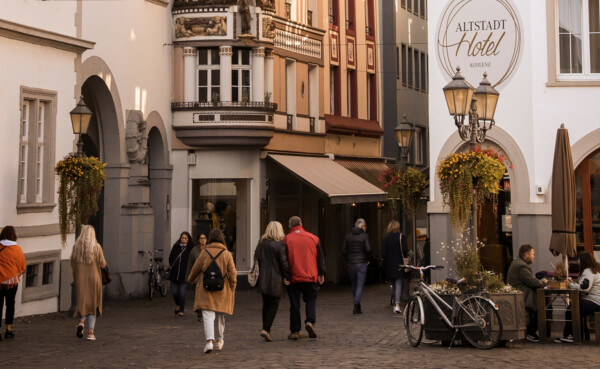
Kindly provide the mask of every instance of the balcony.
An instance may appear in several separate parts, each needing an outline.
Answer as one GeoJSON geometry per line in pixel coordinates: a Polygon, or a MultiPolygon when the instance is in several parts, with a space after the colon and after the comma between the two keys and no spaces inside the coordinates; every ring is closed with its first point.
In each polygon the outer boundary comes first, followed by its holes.
{"type": "Polygon", "coordinates": [[[175,102],[170,105],[173,112],[173,127],[176,137],[186,145],[194,147],[226,147],[249,148],[261,148],[268,144],[273,136],[274,129],[273,116],[278,104],[269,102],[247,101],[228,101],[224,102],[175,102]]]}

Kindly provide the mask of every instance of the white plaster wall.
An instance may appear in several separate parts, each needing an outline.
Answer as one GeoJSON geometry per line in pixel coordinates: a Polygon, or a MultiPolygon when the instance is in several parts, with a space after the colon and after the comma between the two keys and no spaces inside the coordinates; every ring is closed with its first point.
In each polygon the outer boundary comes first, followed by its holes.
{"type": "Polygon", "coordinates": [[[46,30],[73,37],[75,36],[75,12],[77,8],[77,1],[51,1],[29,0],[5,0],[0,2],[0,18],[12,22],[40,29],[46,30]]]}

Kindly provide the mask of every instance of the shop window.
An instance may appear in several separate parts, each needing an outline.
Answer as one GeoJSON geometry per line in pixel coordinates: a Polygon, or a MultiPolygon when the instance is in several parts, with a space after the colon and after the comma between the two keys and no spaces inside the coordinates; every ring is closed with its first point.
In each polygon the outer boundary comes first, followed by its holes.
{"type": "Polygon", "coordinates": [[[219,49],[215,48],[210,49],[198,49],[198,102],[209,102],[215,100],[220,100],[220,60],[219,49]]]}
{"type": "Polygon", "coordinates": [[[58,296],[59,286],[59,281],[58,264],[60,261],[60,250],[48,251],[34,253],[30,253],[25,255],[27,262],[25,278],[25,286],[22,292],[22,302],[51,298],[58,296]]]}
{"type": "Polygon", "coordinates": [[[56,92],[25,87],[21,87],[21,99],[20,106],[21,110],[19,126],[18,172],[17,187],[17,209],[18,213],[31,212],[51,211],[54,206],[54,186],[55,182],[53,173],[55,132],[55,118],[57,96],[56,92]]]}

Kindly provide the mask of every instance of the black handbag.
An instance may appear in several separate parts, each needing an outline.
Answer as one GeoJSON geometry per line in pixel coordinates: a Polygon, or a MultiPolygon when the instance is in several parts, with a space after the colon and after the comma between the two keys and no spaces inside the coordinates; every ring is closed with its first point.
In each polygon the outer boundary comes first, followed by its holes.
{"type": "Polygon", "coordinates": [[[108,266],[106,266],[102,268],[101,269],[102,284],[105,285],[109,284],[112,280],[112,279],[108,266]]]}

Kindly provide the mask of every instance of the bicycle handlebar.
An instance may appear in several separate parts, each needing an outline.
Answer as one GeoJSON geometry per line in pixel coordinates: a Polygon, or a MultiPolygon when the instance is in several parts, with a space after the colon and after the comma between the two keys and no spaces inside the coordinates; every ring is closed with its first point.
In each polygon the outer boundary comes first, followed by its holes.
{"type": "Polygon", "coordinates": [[[442,266],[433,265],[423,266],[403,265],[399,265],[399,268],[409,268],[415,270],[419,270],[438,269],[444,269],[444,267],[442,266]]]}

